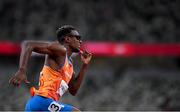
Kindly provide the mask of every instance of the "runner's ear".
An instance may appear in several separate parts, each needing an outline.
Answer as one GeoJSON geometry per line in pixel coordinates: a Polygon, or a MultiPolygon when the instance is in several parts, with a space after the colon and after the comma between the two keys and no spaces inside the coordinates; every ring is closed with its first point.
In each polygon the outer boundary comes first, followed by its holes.
{"type": "Polygon", "coordinates": [[[65,42],[69,43],[70,41],[70,37],[67,36],[64,38],[65,42]]]}

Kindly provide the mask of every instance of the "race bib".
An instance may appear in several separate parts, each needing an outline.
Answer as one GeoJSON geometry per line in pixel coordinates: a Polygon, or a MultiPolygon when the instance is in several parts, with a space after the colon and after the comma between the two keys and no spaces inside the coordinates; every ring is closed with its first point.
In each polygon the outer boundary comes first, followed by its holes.
{"type": "Polygon", "coordinates": [[[63,109],[64,105],[61,105],[54,101],[49,105],[48,110],[51,112],[59,112],[61,109],[62,107],[63,109]]]}
{"type": "Polygon", "coordinates": [[[68,89],[68,86],[66,82],[63,80],[62,80],[60,84],[60,87],[57,92],[61,97],[68,89]]]}

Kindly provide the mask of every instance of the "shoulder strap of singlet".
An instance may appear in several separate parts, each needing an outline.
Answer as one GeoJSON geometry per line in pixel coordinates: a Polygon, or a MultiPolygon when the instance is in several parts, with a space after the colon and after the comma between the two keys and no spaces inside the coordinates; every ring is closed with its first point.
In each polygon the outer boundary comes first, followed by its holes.
{"type": "Polygon", "coordinates": [[[68,60],[67,52],[67,48],[66,51],[66,55],[64,61],[60,66],[59,64],[59,69],[57,70],[59,70],[64,67],[64,66],[68,60]]]}

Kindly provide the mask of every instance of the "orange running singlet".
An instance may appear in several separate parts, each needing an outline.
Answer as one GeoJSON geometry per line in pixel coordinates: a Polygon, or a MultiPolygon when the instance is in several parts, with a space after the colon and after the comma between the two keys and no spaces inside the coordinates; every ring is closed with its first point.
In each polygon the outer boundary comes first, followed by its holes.
{"type": "Polygon", "coordinates": [[[35,94],[38,95],[53,99],[53,100],[57,101],[68,89],[68,84],[71,78],[72,78],[73,72],[73,65],[69,63],[67,56],[66,57],[65,62],[62,68],[58,70],[59,71],[54,70],[48,66],[45,65],[42,70],[40,74],[39,83],[39,89],[37,90],[35,90],[35,94]]]}

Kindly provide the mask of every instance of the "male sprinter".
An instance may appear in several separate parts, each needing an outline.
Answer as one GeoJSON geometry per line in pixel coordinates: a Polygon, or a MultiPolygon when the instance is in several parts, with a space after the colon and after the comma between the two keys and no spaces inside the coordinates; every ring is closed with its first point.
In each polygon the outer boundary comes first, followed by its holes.
{"type": "Polygon", "coordinates": [[[28,111],[78,111],[78,109],[72,106],[66,104],[60,103],[57,102],[67,90],[74,96],[77,92],[81,84],[82,80],[92,56],[92,54],[86,51],[80,51],[80,46],[82,42],[80,36],[78,32],[74,27],[69,25],[64,25],[66,26],[63,26],[57,30],[57,37],[58,41],[56,42],[48,42],[28,41],[24,41],[22,45],[22,49],[20,59],[19,68],[15,75],[10,79],[10,83],[16,86],[19,86],[22,81],[29,83],[26,76],[27,66],[29,59],[31,56],[32,51],[43,54],[46,54],[45,63],[43,68],[40,74],[39,83],[39,88],[35,91],[35,95],[30,98],[26,105],[25,110],[28,111]],[[79,73],[76,78],[74,75],[72,62],[71,57],[72,53],[80,53],[82,62],[82,66],[79,73]]]}

